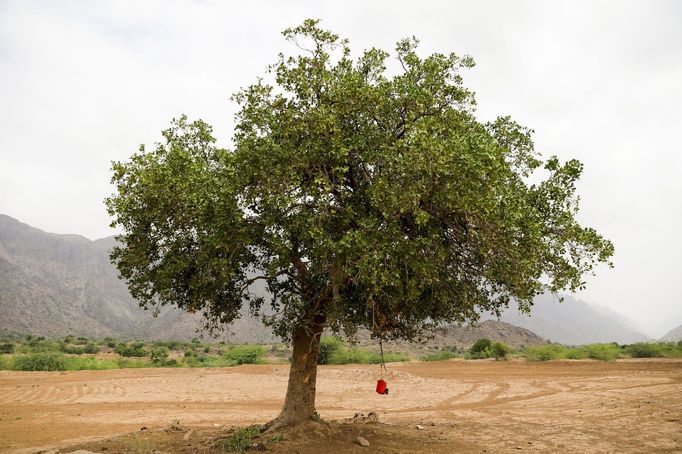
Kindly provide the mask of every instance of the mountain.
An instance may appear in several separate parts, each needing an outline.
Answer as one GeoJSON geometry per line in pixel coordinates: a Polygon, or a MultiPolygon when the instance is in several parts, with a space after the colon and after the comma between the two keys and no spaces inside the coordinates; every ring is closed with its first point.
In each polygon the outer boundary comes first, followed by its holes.
{"type": "MultiPolygon", "coordinates": [[[[150,311],[143,310],[129,294],[125,283],[118,277],[116,268],[109,262],[109,251],[115,244],[114,236],[94,241],[77,235],[62,235],[47,233],[22,223],[6,215],[0,215],[0,306],[2,313],[0,320],[0,333],[30,333],[53,337],[69,333],[94,337],[124,337],[154,339],[188,339],[196,336],[202,321],[200,315],[191,315],[175,308],[163,307],[155,318],[150,311]]],[[[273,338],[257,320],[244,316],[230,327],[231,334],[220,337],[226,340],[246,342],[266,342],[273,338]]]]}
{"type": "Polygon", "coordinates": [[[544,344],[548,341],[529,330],[504,322],[493,320],[486,320],[474,326],[450,326],[444,329],[443,332],[437,333],[434,338],[429,341],[429,345],[433,345],[443,347],[455,345],[459,348],[467,349],[473,345],[478,339],[485,338],[489,339],[494,342],[503,342],[515,348],[519,348],[526,346],[544,344]]]}
{"type": "Polygon", "coordinates": [[[677,342],[682,341],[682,325],[679,326],[671,330],[663,336],[660,340],[664,342],[677,342]]]}
{"type": "MultiPolygon", "coordinates": [[[[638,331],[636,323],[610,309],[602,307],[596,307],[579,300],[569,295],[564,295],[564,302],[558,302],[552,295],[547,294],[537,297],[534,301],[530,315],[519,313],[517,305],[513,304],[502,314],[499,320],[525,328],[551,341],[569,345],[576,345],[593,343],[616,342],[620,344],[629,344],[650,339],[638,331]]],[[[482,318],[493,319],[492,315],[486,315],[482,318]]]]}

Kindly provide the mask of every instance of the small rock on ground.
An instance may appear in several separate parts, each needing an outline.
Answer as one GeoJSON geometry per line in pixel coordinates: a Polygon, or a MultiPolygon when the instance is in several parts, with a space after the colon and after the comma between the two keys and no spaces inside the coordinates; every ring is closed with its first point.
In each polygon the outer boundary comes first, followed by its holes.
{"type": "Polygon", "coordinates": [[[364,437],[358,436],[357,436],[355,440],[355,442],[361,446],[368,447],[370,446],[370,442],[366,439],[364,437]]]}

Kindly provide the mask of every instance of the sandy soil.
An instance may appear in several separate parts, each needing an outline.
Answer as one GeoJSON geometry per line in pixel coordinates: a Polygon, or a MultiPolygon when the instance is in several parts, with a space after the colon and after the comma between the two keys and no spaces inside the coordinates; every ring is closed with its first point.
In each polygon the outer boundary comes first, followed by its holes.
{"type": "MultiPolygon", "coordinates": [[[[389,396],[374,393],[378,366],[323,366],[319,371],[317,403],[318,412],[328,421],[354,417],[355,412],[378,412],[379,424],[312,424],[288,434],[283,442],[265,444],[273,452],[490,452],[682,452],[682,360],[651,359],[609,362],[567,361],[540,363],[454,360],[428,363],[419,362],[389,365],[389,396]],[[364,449],[352,442],[358,434],[368,439],[372,447],[364,449]]],[[[211,441],[228,433],[231,426],[265,422],[277,415],[285,394],[288,366],[261,365],[219,369],[142,369],[66,372],[0,372],[0,452],[24,453],[59,448],[64,452],[79,448],[110,452],[213,452],[211,441]],[[178,418],[183,431],[171,432],[162,430],[178,418]],[[115,441],[107,438],[126,434],[115,441]]]]}

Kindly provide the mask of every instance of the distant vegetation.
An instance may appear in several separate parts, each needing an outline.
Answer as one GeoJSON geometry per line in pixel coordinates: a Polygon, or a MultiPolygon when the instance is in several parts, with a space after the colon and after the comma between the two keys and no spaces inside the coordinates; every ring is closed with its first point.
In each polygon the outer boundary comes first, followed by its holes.
{"type": "MultiPolygon", "coordinates": [[[[50,339],[29,336],[0,339],[0,370],[38,371],[91,370],[155,367],[230,367],[244,364],[289,363],[290,351],[283,344],[264,345],[227,345],[223,343],[213,343],[169,341],[120,341],[110,338],[100,340],[69,336],[62,339],[50,339]]],[[[467,350],[451,346],[438,348],[420,357],[420,361],[439,361],[457,358],[468,360],[521,358],[536,362],[555,360],[579,360],[586,359],[608,361],[623,358],[682,357],[682,342],[645,342],[628,345],[609,344],[592,344],[574,347],[552,344],[526,347],[516,350],[501,342],[494,342],[489,339],[479,339],[467,350]]],[[[377,364],[381,362],[380,353],[351,345],[337,337],[326,336],[321,339],[318,363],[325,365],[358,364],[377,364]]],[[[387,362],[407,361],[414,358],[405,353],[386,351],[383,358],[387,362]]]]}
{"type": "MultiPolygon", "coordinates": [[[[350,347],[340,338],[323,336],[320,342],[320,351],[318,357],[318,364],[379,364],[381,361],[381,356],[377,353],[365,349],[350,347]]],[[[408,355],[401,353],[389,352],[385,352],[384,357],[384,362],[393,362],[406,361],[410,359],[408,355]]]]}
{"type": "Polygon", "coordinates": [[[529,361],[542,361],[568,359],[589,359],[609,361],[621,358],[682,357],[682,342],[672,343],[656,342],[658,343],[639,343],[619,346],[615,343],[601,344],[591,344],[575,347],[569,347],[558,344],[550,344],[525,348],[519,353],[529,361]]]}

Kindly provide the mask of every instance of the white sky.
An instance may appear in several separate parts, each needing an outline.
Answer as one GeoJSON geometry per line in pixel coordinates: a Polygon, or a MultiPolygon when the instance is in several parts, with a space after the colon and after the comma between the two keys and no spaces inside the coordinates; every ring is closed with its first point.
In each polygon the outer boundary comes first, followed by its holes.
{"type": "Polygon", "coordinates": [[[80,234],[93,239],[113,234],[102,200],[110,193],[110,161],[127,159],[143,143],[152,144],[173,117],[184,113],[211,123],[222,146],[230,142],[234,109],[228,95],[256,80],[281,51],[293,51],[279,33],[307,18],[322,18],[324,27],[350,39],[356,53],[371,46],[392,50],[397,39],[413,35],[421,39],[423,53],[438,51],[473,55],[478,65],[465,74],[465,84],[477,92],[479,118],[486,121],[504,113],[535,130],[536,148],[544,155],[581,159],[586,168],[578,189],[582,197],[581,222],[595,228],[616,243],[615,270],[602,269],[579,298],[606,306],[638,320],[645,332],[655,337],[682,323],[682,291],[680,287],[682,243],[678,235],[682,218],[682,152],[679,135],[682,130],[682,2],[668,1],[470,1],[300,1],[186,2],[162,1],[0,1],[0,212],[47,231],[80,234]]]}

